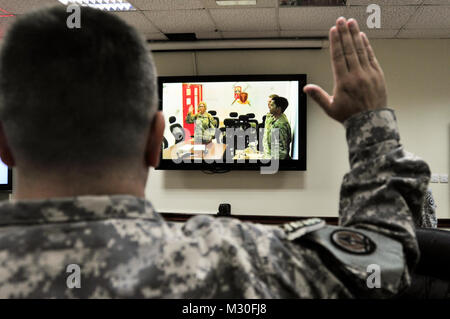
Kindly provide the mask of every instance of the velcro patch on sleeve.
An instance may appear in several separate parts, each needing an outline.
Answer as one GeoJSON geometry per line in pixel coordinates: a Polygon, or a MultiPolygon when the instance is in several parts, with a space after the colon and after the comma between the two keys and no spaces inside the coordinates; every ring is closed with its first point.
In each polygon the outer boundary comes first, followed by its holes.
{"type": "Polygon", "coordinates": [[[286,235],[287,239],[291,241],[295,240],[301,237],[306,234],[323,228],[326,224],[324,220],[317,218],[308,219],[287,223],[281,226],[280,226],[286,235]]]}

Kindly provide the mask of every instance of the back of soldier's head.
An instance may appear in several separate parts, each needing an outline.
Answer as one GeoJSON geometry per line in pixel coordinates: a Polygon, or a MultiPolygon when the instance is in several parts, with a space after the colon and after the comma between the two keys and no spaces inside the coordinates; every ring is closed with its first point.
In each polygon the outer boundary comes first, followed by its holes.
{"type": "Polygon", "coordinates": [[[283,97],[275,96],[277,97],[273,97],[272,99],[277,107],[281,108],[281,111],[284,113],[289,104],[287,99],[283,97]]]}
{"type": "Polygon", "coordinates": [[[67,21],[70,15],[63,6],[38,10],[21,17],[11,28],[4,41],[0,57],[0,115],[11,149],[17,161],[31,161],[37,166],[101,165],[110,162],[120,162],[138,155],[143,151],[151,118],[155,112],[156,90],[156,76],[152,59],[144,43],[133,28],[112,14],[89,8],[81,8],[81,28],[68,28],[67,21]]]}

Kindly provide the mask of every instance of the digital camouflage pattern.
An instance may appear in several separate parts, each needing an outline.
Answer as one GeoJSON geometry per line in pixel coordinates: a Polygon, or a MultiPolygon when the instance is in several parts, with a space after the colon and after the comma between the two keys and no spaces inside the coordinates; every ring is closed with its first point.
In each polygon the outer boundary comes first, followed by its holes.
{"type": "MultiPolygon", "coordinates": [[[[390,237],[402,245],[407,267],[402,268],[401,274],[385,287],[368,291],[358,288],[368,275],[359,270],[344,272],[311,242],[300,239],[289,241],[282,227],[245,223],[235,219],[197,216],[184,223],[167,223],[146,200],[125,195],[67,198],[36,201],[4,202],[0,204],[0,298],[108,298],[113,297],[138,298],[346,298],[370,296],[385,297],[396,293],[408,284],[410,271],[419,257],[413,221],[420,218],[421,206],[430,173],[427,165],[420,159],[407,156],[399,142],[399,137],[393,111],[384,109],[355,115],[345,123],[350,153],[351,170],[343,179],[340,203],[340,224],[349,228],[366,230],[390,237]],[[77,263],[81,269],[81,288],[68,289],[66,266],[77,263]]],[[[377,249],[387,248],[378,242],[377,249]]]]}
{"type": "Polygon", "coordinates": [[[277,120],[272,114],[268,113],[266,116],[264,133],[263,140],[264,152],[264,156],[282,160],[289,159],[290,153],[290,146],[292,139],[291,134],[291,128],[288,120],[285,114],[283,112],[277,120]],[[274,143],[272,140],[272,129],[278,129],[279,139],[278,146],[279,150],[278,154],[272,154],[274,153],[272,149],[274,143]]]}
{"type": "Polygon", "coordinates": [[[215,135],[215,129],[216,121],[211,114],[206,112],[203,114],[198,113],[194,115],[192,113],[188,113],[186,117],[186,122],[190,124],[195,123],[194,134],[194,139],[195,143],[201,143],[205,144],[211,142],[215,135]]]}
{"type": "Polygon", "coordinates": [[[416,226],[420,227],[427,228],[437,228],[437,224],[436,207],[437,207],[434,200],[431,189],[428,189],[425,196],[422,207],[422,217],[420,223],[416,226]]]}

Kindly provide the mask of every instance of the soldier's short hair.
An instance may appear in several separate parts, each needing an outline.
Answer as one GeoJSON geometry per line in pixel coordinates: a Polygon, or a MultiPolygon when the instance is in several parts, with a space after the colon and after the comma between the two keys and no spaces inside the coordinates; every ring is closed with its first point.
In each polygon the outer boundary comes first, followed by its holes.
{"type": "Polygon", "coordinates": [[[134,29],[116,16],[102,11],[85,7],[81,8],[81,28],[69,28],[66,7],[59,6],[37,10],[18,18],[5,37],[0,57],[0,118],[4,126],[14,157],[23,159],[35,165],[99,165],[128,159],[143,152],[148,130],[156,110],[156,73],[153,61],[145,43],[134,29]]]}
{"type": "Polygon", "coordinates": [[[284,113],[289,104],[287,99],[283,97],[275,96],[277,97],[273,97],[272,99],[277,107],[280,107],[283,113],[284,113]]]}
{"type": "Polygon", "coordinates": [[[269,98],[273,99],[274,97],[278,97],[278,95],[276,94],[273,94],[269,95],[269,98]]]}

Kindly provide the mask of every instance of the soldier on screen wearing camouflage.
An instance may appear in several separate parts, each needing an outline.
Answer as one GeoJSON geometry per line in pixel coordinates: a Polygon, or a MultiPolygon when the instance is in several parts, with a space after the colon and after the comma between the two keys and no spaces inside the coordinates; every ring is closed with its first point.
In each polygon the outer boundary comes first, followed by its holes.
{"type": "Polygon", "coordinates": [[[264,157],[285,160],[290,158],[290,146],[292,139],[291,127],[287,118],[284,112],[288,105],[287,99],[275,95],[271,95],[268,104],[270,112],[266,116],[263,139],[264,153],[264,157]],[[278,140],[274,141],[271,139],[274,137],[273,132],[274,130],[278,130],[278,140]],[[274,152],[273,148],[276,142],[278,142],[276,148],[278,148],[278,153],[274,152]]]}
{"type": "Polygon", "coordinates": [[[420,257],[413,224],[420,216],[422,202],[430,174],[427,164],[405,152],[401,144],[394,111],[387,108],[386,89],[383,75],[365,35],[360,34],[356,21],[340,18],[330,32],[330,47],[336,83],[333,99],[318,86],[308,85],[305,90],[332,118],[342,123],[346,131],[351,170],[344,176],[340,196],[340,226],[326,226],[322,220],[313,219],[277,227],[241,222],[235,219],[197,216],[183,224],[166,222],[144,197],[150,167],[158,166],[165,122],[161,112],[156,112],[156,74],[145,44],[134,30],[116,16],[97,10],[82,7],[83,28],[70,30],[66,28],[67,10],[59,7],[42,10],[19,17],[4,39],[0,56],[0,157],[7,165],[16,167],[17,186],[14,201],[0,203],[0,298],[310,298],[391,297],[409,285],[411,271],[420,257]],[[380,286],[373,290],[367,280],[367,268],[377,264],[381,271],[380,286]]]}
{"type": "Polygon", "coordinates": [[[192,113],[194,108],[191,106],[185,120],[190,124],[195,123],[194,134],[194,139],[195,143],[202,144],[206,144],[211,142],[215,135],[215,131],[214,129],[217,125],[216,121],[211,114],[207,113],[206,110],[207,107],[206,102],[201,101],[198,106],[198,113],[194,115],[192,113]]]}

